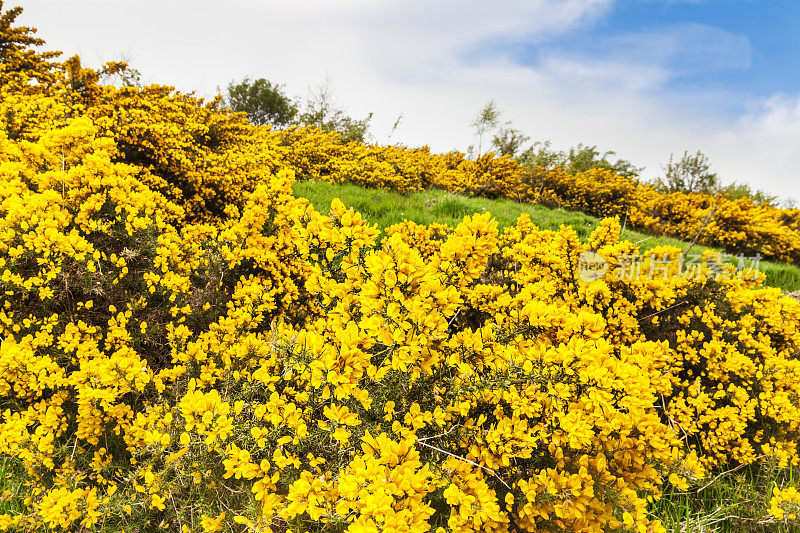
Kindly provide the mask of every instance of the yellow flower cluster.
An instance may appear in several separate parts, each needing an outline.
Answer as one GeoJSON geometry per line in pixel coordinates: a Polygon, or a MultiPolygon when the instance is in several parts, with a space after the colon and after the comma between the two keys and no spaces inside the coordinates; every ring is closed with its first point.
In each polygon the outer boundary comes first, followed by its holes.
{"type": "MultiPolygon", "coordinates": [[[[664,531],[647,507],[668,484],[683,489],[707,471],[770,456],[797,465],[800,437],[800,303],[754,281],[714,275],[616,278],[609,273],[588,284],[578,279],[579,256],[590,250],[617,264],[637,247],[621,240],[619,218],[607,218],[584,244],[570,228],[543,232],[525,215],[501,234],[489,214],[466,217],[459,226],[397,224],[384,236],[337,200],[325,216],[290,193],[295,169],[314,179],[355,180],[392,187],[396,176],[473,188],[463,175],[500,176],[515,173],[513,161],[488,156],[470,162],[457,153],[437,158],[424,150],[338,145],[325,133],[296,130],[277,132],[254,128],[210,105],[162,87],[120,89],[97,84],[95,74],[70,59],[48,83],[4,84],[0,101],[0,429],[0,456],[14,480],[14,494],[0,521],[0,530],[72,529],[216,531],[603,531],[664,531]]],[[[28,72],[18,65],[20,79],[46,79],[28,72]]]]}
{"type": "Polygon", "coordinates": [[[794,487],[790,487],[782,490],[776,487],[773,490],[773,496],[770,502],[770,513],[779,520],[796,521],[800,510],[800,492],[794,487]]]}
{"type": "Polygon", "coordinates": [[[746,198],[735,200],[703,194],[678,192],[669,194],[659,193],[650,186],[639,185],[629,199],[629,219],[631,223],[655,234],[664,234],[686,239],[700,235],[699,242],[709,245],[722,247],[733,252],[754,255],[759,252],[764,256],[796,264],[800,263],[800,209],[784,209],[758,204],[746,198]]]}
{"type": "Polygon", "coordinates": [[[764,256],[794,263],[800,262],[800,209],[782,209],[766,205],[760,205],[746,198],[735,200],[698,193],[673,192],[668,194],[657,191],[652,186],[604,169],[596,169],[573,173],[562,168],[546,169],[537,168],[528,172],[519,171],[510,173],[494,186],[494,195],[573,210],[578,210],[600,217],[618,216],[626,219],[628,224],[652,233],[692,240],[699,234],[698,243],[722,247],[732,252],[750,254],[760,253],[764,256]]]}
{"type": "MultiPolygon", "coordinates": [[[[135,164],[138,179],[185,209],[191,219],[219,218],[230,205],[241,206],[245,196],[268,174],[291,168],[298,180],[322,180],[409,192],[434,187],[467,194],[511,199],[579,210],[601,217],[626,216],[628,223],[650,232],[692,240],[700,231],[713,208],[714,214],[700,236],[700,243],[723,247],[737,253],[754,253],[794,263],[800,262],[800,209],[780,209],[743,199],[733,201],[704,194],[657,192],[653,187],[603,169],[572,173],[560,168],[526,170],[508,156],[496,157],[489,152],[472,161],[462,153],[432,154],[427,147],[419,149],[342,142],[337,133],[310,128],[269,129],[249,127],[243,114],[220,113],[219,100],[206,102],[157,85],[140,88],[99,85],[99,72],[83,68],[76,56],[60,65],[51,62],[53,53],[36,53],[21,45],[4,52],[3,67],[7,81],[1,87],[11,135],[29,140],[45,135],[52,165],[58,163],[58,154],[73,143],[75,132],[60,131],[64,121],[83,115],[92,120],[95,131],[115,141],[107,146],[111,160],[135,164]],[[60,98],[42,98],[42,90],[34,91],[29,80],[48,80],[51,93],[67,90],[60,98]],[[64,86],[53,83],[61,69],[69,82],[64,86]]],[[[108,63],[101,73],[112,73],[124,68],[124,64],[108,63]]],[[[23,29],[10,28],[9,42],[23,29]]]]}
{"type": "Polygon", "coordinates": [[[475,160],[468,160],[463,153],[456,152],[440,155],[431,154],[427,148],[413,150],[389,146],[368,146],[356,143],[341,144],[336,133],[297,128],[283,131],[260,130],[256,135],[263,144],[260,153],[271,155],[276,168],[292,168],[299,179],[323,180],[338,183],[347,182],[370,187],[390,189],[405,192],[434,187],[461,193],[495,198],[499,197],[586,212],[601,217],[616,216],[625,217],[628,224],[653,233],[691,239],[700,234],[699,243],[725,248],[736,253],[756,254],[795,263],[800,261],[800,209],[783,209],[757,204],[748,199],[731,200],[698,193],[660,193],[651,186],[603,169],[572,173],[560,168],[527,170],[510,158],[486,154],[475,160]]]}

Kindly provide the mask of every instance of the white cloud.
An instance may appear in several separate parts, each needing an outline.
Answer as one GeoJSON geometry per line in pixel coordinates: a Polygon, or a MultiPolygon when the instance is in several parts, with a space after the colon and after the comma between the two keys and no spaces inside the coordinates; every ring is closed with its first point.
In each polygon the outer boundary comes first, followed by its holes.
{"type": "Polygon", "coordinates": [[[737,180],[753,183],[774,193],[800,200],[800,167],[797,159],[800,142],[800,95],[790,95],[779,94],[753,103],[750,111],[738,120],[727,130],[723,129],[713,139],[713,150],[719,154],[717,165],[721,174],[737,180]]]}
{"type": "Polygon", "coordinates": [[[564,48],[546,47],[540,52],[538,60],[532,60],[532,67],[542,69],[573,83],[582,83],[630,92],[657,91],[667,87],[670,82],[682,77],[713,74],[731,70],[744,70],[750,66],[752,53],[749,41],[743,36],[735,35],[713,27],[697,24],[683,24],[631,33],[605,35],[591,39],[584,39],[564,48]]]}
{"type": "Polygon", "coordinates": [[[623,57],[633,63],[653,63],[669,66],[676,75],[686,75],[749,68],[753,56],[750,44],[745,36],[733,34],[715,27],[700,24],[690,23],[661,28],[609,38],[603,46],[611,56],[623,57]]]}

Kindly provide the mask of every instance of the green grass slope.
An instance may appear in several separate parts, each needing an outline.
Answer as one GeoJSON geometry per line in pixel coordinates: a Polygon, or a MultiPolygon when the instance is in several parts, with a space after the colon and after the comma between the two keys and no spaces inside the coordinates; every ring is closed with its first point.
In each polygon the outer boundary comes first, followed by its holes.
{"type": "MultiPolygon", "coordinates": [[[[336,185],[325,182],[304,181],[295,184],[294,191],[297,196],[307,198],[317,210],[327,214],[333,199],[338,197],[346,205],[361,213],[366,220],[377,225],[381,230],[407,219],[421,224],[442,223],[455,226],[467,215],[489,211],[498,222],[501,229],[514,223],[521,214],[527,213],[540,228],[556,230],[562,225],[571,226],[582,239],[586,239],[601,221],[597,218],[582,213],[550,208],[532,204],[523,204],[504,199],[492,200],[484,198],[463,196],[440,190],[428,190],[405,195],[391,191],[370,189],[350,184],[336,185]]],[[[761,261],[758,268],[766,274],[766,284],[791,292],[800,290],[800,267],[780,262],[761,261]]],[[[674,238],[655,236],[628,229],[623,232],[623,238],[638,243],[642,252],[660,245],[671,245],[687,250],[691,244],[674,238]]],[[[701,253],[707,247],[695,246],[691,253],[701,253]]],[[[727,257],[729,262],[735,258],[727,257]]]]}

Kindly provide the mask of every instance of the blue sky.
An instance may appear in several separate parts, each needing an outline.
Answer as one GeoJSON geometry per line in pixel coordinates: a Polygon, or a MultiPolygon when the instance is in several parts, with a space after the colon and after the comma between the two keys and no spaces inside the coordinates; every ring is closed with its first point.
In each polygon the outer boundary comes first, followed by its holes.
{"type": "MultiPolygon", "coordinates": [[[[789,0],[710,0],[706,1],[629,1],[616,3],[607,16],[592,27],[591,37],[596,39],[608,34],[615,35],[640,32],[650,32],[689,25],[697,25],[718,29],[748,46],[746,65],[731,65],[726,69],[715,70],[707,74],[697,73],[679,81],[676,86],[684,90],[694,90],[724,85],[753,97],[779,91],[797,91],[800,86],[800,63],[797,58],[797,52],[800,48],[800,2],[789,0]]],[[[728,50],[734,55],[744,50],[728,50]]],[[[705,50],[694,50],[701,54],[705,50]]],[[[687,49],[689,55],[694,51],[687,49]]]]}
{"type": "Polygon", "coordinates": [[[493,97],[509,121],[536,140],[550,140],[557,149],[587,142],[644,166],[646,179],[658,176],[671,153],[703,150],[724,180],[744,182],[778,195],[800,199],[800,175],[797,166],[800,131],[800,1],[775,0],[463,0],[228,0],[224,9],[210,0],[140,0],[135,3],[111,0],[24,0],[23,22],[38,28],[50,47],[83,56],[85,63],[96,65],[111,59],[126,58],[144,74],[145,81],[165,83],[209,97],[231,80],[251,75],[284,84],[289,94],[300,97],[328,78],[336,101],[356,117],[373,111],[375,141],[431,146],[434,150],[464,149],[477,141],[469,125],[481,106],[493,97]],[[402,112],[400,127],[390,136],[391,126],[402,112]]]}
{"type": "Polygon", "coordinates": [[[648,65],[662,69],[663,79],[651,89],[667,93],[680,93],[688,98],[714,94],[721,110],[736,114],[746,111],[748,101],[781,92],[796,93],[800,88],[800,63],[797,53],[800,48],[800,2],[781,0],[760,1],[748,0],[662,1],[650,0],[630,0],[611,3],[603,13],[543,42],[525,35],[519,40],[500,38],[492,42],[480,43],[470,53],[476,57],[506,53],[516,61],[534,68],[540,67],[547,58],[556,55],[569,59],[601,63],[605,62],[626,63],[633,69],[648,65]]]}

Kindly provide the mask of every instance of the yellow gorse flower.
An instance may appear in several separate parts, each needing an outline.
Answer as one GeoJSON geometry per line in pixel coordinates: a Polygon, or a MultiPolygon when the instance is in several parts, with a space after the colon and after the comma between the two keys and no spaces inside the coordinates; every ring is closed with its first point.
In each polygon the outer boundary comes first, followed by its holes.
{"type": "MultiPolygon", "coordinates": [[[[706,268],[697,279],[672,276],[616,279],[610,271],[589,284],[578,280],[579,255],[590,250],[618,266],[637,246],[621,239],[619,218],[606,218],[585,243],[571,228],[542,231],[525,215],[501,233],[489,213],[465,217],[456,227],[399,223],[383,234],[337,200],[325,216],[291,193],[294,179],[321,179],[408,191],[430,186],[619,214],[644,227],[667,223],[670,233],[687,236],[716,200],[695,196],[663,196],[604,170],[574,175],[556,169],[529,176],[509,157],[432,154],[429,150],[342,143],[336,134],[305,128],[256,128],[218,105],[162,86],[116,87],[99,83],[100,75],[124,67],[108,64],[102,72],[84,68],[76,57],[60,64],[19,44],[20,30],[0,24],[3,42],[18,43],[0,51],[0,454],[18,480],[11,514],[0,515],[0,530],[92,528],[102,518],[106,528],[121,530],[179,524],[190,530],[284,530],[421,531],[599,530],[663,531],[647,508],[668,483],[682,489],[728,462],[753,463],[766,454],[783,467],[797,464],[800,438],[800,303],[754,280],[715,276],[706,268]],[[667,221],[667,204],[688,216],[667,221]]],[[[797,212],[720,201],[707,240],[734,247],[749,242],[767,256],[797,260],[797,212]],[[757,223],[737,219],[739,207],[757,223]]],[[[774,494],[772,515],[788,519],[798,501],[788,487],[774,494]]],[[[658,247],[665,273],[674,271],[679,249],[658,247]]]]}

